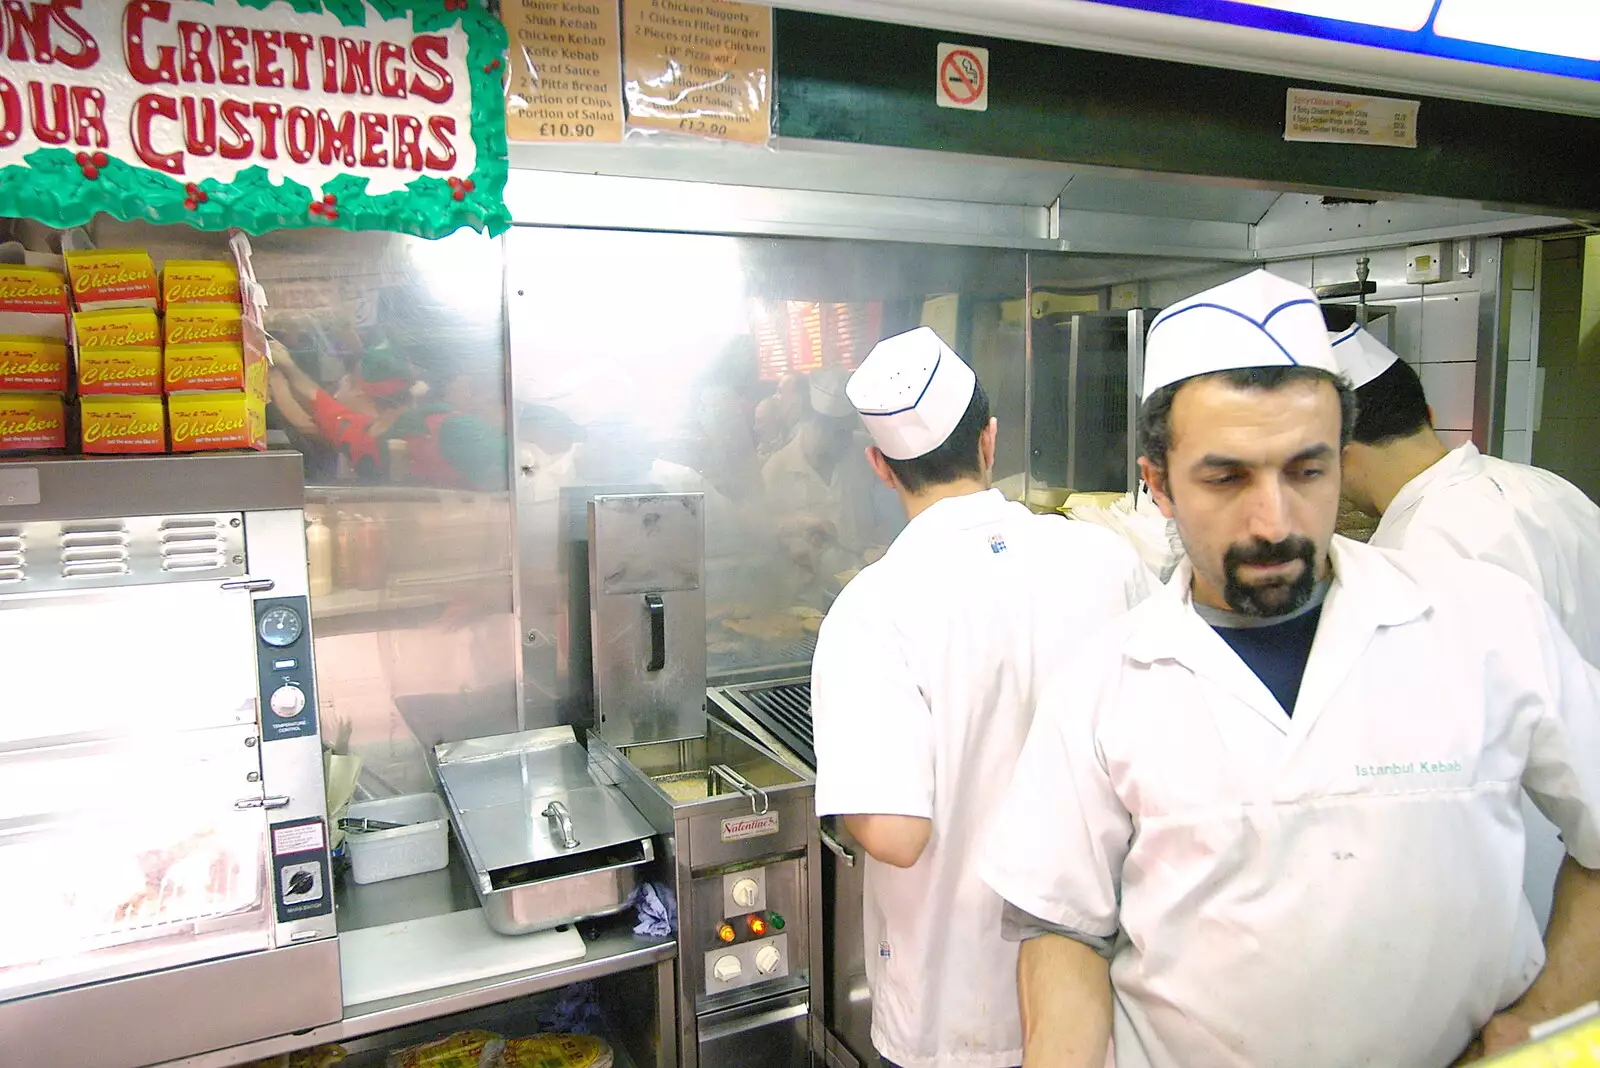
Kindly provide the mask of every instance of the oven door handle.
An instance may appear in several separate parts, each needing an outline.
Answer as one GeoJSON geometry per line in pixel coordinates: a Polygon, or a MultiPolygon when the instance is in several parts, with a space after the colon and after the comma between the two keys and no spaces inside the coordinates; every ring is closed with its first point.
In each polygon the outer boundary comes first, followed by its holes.
{"type": "Polygon", "coordinates": [[[846,867],[855,867],[858,857],[828,830],[826,823],[819,823],[819,836],[822,843],[839,858],[840,862],[846,867]]]}

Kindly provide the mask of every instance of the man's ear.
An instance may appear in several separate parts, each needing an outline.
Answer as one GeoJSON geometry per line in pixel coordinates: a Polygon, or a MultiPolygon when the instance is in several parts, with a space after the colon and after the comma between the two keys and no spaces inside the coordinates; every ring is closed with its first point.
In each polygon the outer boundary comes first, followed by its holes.
{"type": "Polygon", "coordinates": [[[885,485],[892,489],[899,490],[900,485],[884,454],[876,445],[869,445],[865,451],[865,455],[875,474],[885,485]]]}
{"type": "Polygon", "coordinates": [[[980,458],[984,471],[990,471],[994,468],[997,444],[998,418],[991,418],[988,425],[980,435],[980,458]]]}
{"type": "Polygon", "coordinates": [[[1150,489],[1152,499],[1164,517],[1170,519],[1175,516],[1165,470],[1156,466],[1148,457],[1141,456],[1138,461],[1142,478],[1150,489]]]}

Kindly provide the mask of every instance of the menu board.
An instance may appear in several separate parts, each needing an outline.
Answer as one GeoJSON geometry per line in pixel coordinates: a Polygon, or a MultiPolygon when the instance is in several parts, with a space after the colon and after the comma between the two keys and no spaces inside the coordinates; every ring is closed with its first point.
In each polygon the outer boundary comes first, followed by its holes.
{"type": "Polygon", "coordinates": [[[502,5],[502,16],[509,36],[511,67],[506,102],[506,128],[508,140],[526,142],[618,142],[623,136],[619,18],[616,1],[588,2],[581,0],[520,0],[502,5]]]}
{"type": "Polygon", "coordinates": [[[770,8],[725,0],[624,0],[624,82],[630,127],[761,144],[771,137],[772,22],[770,8]]]}

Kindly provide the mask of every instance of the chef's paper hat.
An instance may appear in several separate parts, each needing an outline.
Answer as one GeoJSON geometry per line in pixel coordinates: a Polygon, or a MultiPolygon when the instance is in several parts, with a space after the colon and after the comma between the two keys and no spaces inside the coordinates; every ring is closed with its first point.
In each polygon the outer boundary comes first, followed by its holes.
{"type": "Polygon", "coordinates": [[[1399,360],[1399,356],[1357,323],[1338,335],[1330,335],[1330,341],[1339,366],[1354,388],[1361,388],[1381,375],[1399,360]]]}
{"type": "Polygon", "coordinates": [[[1338,373],[1318,300],[1310,290],[1261,269],[1168,307],[1154,321],[1147,336],[1142,400],[1163,387],[1202,374],[1234,369],[1296,365],[1338,373]]]}
{"type": "Polygon", "coordinates": [[[846,385],[849,375],[842,368],[828,367],[817,370],[810,375],[809,387],[811,407],[820,414],[835,418],[846,418],[856,413],[846,394],[846,385]]]}
{"type": "Polygon", "coordinates": [[[924,455],[941,446],[964,416],[974,394],[977,379],[969,366],[928,327],[923,327],[880,341],[848,382],[847,393],[877,447],[891,460],[910,460],[924,455]]]}

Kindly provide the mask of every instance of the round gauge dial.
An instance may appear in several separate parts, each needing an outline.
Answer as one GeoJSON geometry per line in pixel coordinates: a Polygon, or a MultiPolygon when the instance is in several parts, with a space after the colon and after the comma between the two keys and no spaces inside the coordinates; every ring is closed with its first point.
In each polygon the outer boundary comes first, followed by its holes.
{"type": "Polygon", "coordinates": [[[304,625],[301,616],[291,608],[280,606],[268,610],[259,618],[258,633],[262,641],[272,647],[287,647],[297,641],[302,634],[304,625]]]}

